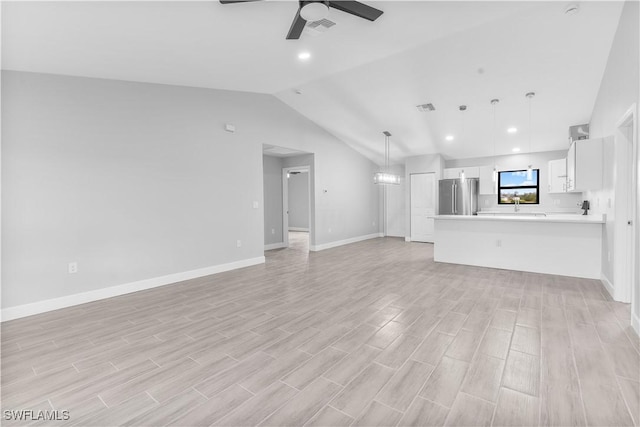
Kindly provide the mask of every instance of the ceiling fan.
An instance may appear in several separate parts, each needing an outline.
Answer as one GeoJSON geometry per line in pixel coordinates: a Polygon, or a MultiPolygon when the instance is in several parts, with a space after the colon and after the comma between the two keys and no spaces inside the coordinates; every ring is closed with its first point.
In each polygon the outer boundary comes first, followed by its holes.
{"type": "MultiPolygon", "coordinates": [[[[307,21],[318,21],[325,18],[329,12],[329,8],[333,8],[371,21],[374,21],[383,14],[383,11],[377,9],[357,1],[310,0],[299,0],[299,8],[287,35],[286,39],[291,40],[299,39],[303,31],[307,21]]],[[[243,3],[257,1],[261,0],[219,0],[221,4],[243,3]]]]}

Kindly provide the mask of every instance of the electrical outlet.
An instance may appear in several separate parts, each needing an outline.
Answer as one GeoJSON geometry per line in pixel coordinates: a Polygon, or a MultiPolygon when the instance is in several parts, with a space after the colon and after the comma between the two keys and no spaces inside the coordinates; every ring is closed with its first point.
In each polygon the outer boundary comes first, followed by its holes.
{"type": "Polygon", "coordinates": [[[242,242],[241,240],[237,240],[237,246],[238,248],[242,246],[242,242]]]}
{"type": "Polygon", "coordinates": [[[252,209],[258,209],[259,207],[259,202],[257,201],[253,201],[252,207],[254,208],[252,209]]]}
{"type": "Polygon", "coordinates": [[[374,226],[374,228],[376,224],[374,220],[372,223],[372,226],[374,226]]]}
{"type": "Polygon", "coordinates": [[[78,269],[78,267],[77,262],[70,262],[68,265],[68,272],[69,274],[73,274],[77,273],[78,269]]]}
{"type": "Polygon", "coordinates": [[[485,206],[488,206],[489,204],[489,200],[485,200],[484,203],[485,206]]]}
{"type": "Polygon", "coordinates": [[[328,228],[328,233],[332,233],[332,229],[330,228],[328,228]]]}
{"type": "Polygon", "coordinates": [[[275,230],[273,227],[271,230],[271,234],[274,235],[275,235],[275,230]]]}
{"type": "Polygon", "coordinates": [[[497,241],[496,239],[496,247],[502,247],[502,242],[499,238],[497,241]]]}

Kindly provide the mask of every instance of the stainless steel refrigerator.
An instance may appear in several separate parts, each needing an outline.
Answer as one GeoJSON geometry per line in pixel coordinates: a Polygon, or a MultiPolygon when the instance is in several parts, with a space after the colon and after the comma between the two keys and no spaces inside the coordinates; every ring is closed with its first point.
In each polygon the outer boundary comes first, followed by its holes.
{"type": "Polygon", "coordinates": [[[478,202],[479,182],[479,178],[469,178],[465,179],[445,179],[439,181],[439,215],[476,215],[478,210],[478,202]]]}

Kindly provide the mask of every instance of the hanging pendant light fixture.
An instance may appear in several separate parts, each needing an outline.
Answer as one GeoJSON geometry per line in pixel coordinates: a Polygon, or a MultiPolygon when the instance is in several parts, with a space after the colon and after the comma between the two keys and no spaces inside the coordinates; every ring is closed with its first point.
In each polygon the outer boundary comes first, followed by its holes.
{"type": "Polygon", "coordinates": [[[493,161],[494,161],[492,177],[493,182],[496,183],[497,181],[498,172],[496,162],[496,107],[499,102],[499,99],[492,99],[490,102],[493,108],[493,127],[492,132],[493,154],[493,161]]]}
{"type": "Polygon", "coordinates": [[[535,95],[535,92],[529,92],[525,95],[529,100],[529,150],[528,148],[529,154],[529,164],[527,167],[527,180],[533,180],[532,157],[532,147],[531,143],[532,135],[532,129],[531,124],[532,122],[531,117],[532,103],[532,99],[535,95]]]}
{"type": "MultiPolygon", "coordinates": [[[[464,127],[464,112],[466,111],[467,107],[466,105],[461,105],[460,104],[459,109],[462,114],[461,119],[461,142],[462,144],[465,140],[464,127]]],[[[465,179],[465,174],[464,169],[462,169],[459,175],[460,181],[464,181],[465,179]]]]}
{"type": "Polygon", "coordinates": [[[385,136],[385,166],[383,171],[377,172],[374,175],[374,183],[384,185],[389,184],[396,185],[400,184],[400,176],[395,174],[390,173],[389,168],[389,137],[392,135],[387,131],[382,132],[385,136]]]}

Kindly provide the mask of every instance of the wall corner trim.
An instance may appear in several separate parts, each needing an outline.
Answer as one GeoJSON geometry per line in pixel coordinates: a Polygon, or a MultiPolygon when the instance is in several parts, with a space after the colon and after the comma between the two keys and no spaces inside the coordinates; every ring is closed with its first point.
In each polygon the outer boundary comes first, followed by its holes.
{"type": "Polygon", "coordinates": [[[601,278],[600,279],[602,283],[608,292],[611,297],[615,300],[614,296],[615,290],[614,286],[613,285],[607,277],[603,274],[601,274],[601,278]]]}
{"type": "Polygon", "coordinates": [[[61,297],[6,308],[1,310],[0,317],[2,322],[21,318],[64,308],[95,301],[171,284],[179,282],[251,266],[265,263],[265,256],[261,256],[213,266],[147,279],[129,283],[61,297]]]}
{"type": "Polygon", "coordinates": [[[364,235],[342,240],[327,243],[318,245],[310,245],[309,247],[310,251],[319,251],[345,245],[375,238],[384,237],[383,233],[374,233],[372,234],[364,235]]]}

